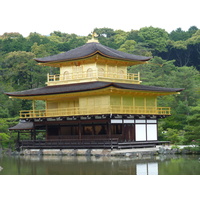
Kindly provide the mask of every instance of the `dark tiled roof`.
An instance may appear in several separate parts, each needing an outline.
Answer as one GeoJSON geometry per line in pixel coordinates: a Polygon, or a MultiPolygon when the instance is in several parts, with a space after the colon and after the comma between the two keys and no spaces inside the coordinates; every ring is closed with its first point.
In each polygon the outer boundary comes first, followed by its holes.
{"type": "Polygon", "coordinates": [[[97,81],[95,82],[91,82],[66,85],[51,86],[47,86],[42,88],[39,88],[28,90],[16,92],[6,93],[7,95],[15,97],[32,96],[44,95],[59,94],[70,93],[88,91],[101,89],[110,87],[112,86],[116,88],[127,89],[132,90],[145,91],[162,92],[166,93],[171,92],[179,92],[183,90],[182,88],[167,88],[161,87],[149,86],[137,84],[114,83],[110,82],[105,82],[97,81]]]}
{"type": "Polygon", "coordinates": [[[42,58],[38,58],[34,59],[38,62],[45,63],[51,62],[66,61],[75,60],[83,58],[86,58],[96,54],[97,53],[101,54],[102,56],[112,58],[121,60],[134,61],[147,61],[151,59],[151,57],[147,57],[130,54],[113,49],[96,42],[91,42],[93,43],[87,43],[84,45],[80,47],[67,51],[67,52],[55,55],[42,58]]]}
{"type": "Polygon", "coordinates": [[[33,129],[33,122],[19,122],[18,124],[8,129],[11,130],[29,130],[33,129]]]}

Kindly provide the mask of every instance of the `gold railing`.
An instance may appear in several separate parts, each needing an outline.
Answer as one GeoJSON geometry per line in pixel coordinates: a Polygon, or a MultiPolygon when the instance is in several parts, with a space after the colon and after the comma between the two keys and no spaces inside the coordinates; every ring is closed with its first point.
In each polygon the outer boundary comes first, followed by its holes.
{"type": "Polygon", "coordinates": [[[40,110],[24,110],[20,111],[20,118],[38,118],[53,117],[72,116],[96,115],[103,114],[132,114],[155,115],[170,115],[170,107],[150,107],[138,106],[134,107],[130,106],[111,106],[106,106],[91,107],[83,108],[79,107],[69,108],[56,109],[40,110]]]}
{"type": "Polygon", "coordinates": [[[47,74],[47,82],[66,82],[64,83],[70,82],[74,80],[81,80],[98,79],[105,79],[109,80],[110,79],[118,81],[121,80],[131,82],[140,82],[140,76],[139,71],[136,75],[136,73],[128,73],[124,74],[107,72],[93,71],[89,72],[81,72],[62,74],[51,75],[47,74]]]}

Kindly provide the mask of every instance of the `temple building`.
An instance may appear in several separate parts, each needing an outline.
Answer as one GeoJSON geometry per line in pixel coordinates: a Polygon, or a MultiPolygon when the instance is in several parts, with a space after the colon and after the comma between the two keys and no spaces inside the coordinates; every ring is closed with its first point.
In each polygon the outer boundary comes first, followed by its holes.
{"type": "Polygon", "coordinates": [[[61,54],[35,59],[41,67],[46,66],[56,67],[60,69],[60,74],[48,74],[47,77],[46,87],[33,89],[22,91],[6,93],[12,98],[24,99],[33,101],[33,105],[32,110],[24,110],[20,111],[20,123],[14,127],[10,128],[19,132],[24,131],[30,132],[31,141],[21,141],[19,135],[19,146],[26,148],[99,148],[104,147],[110,148],[113,143],[117,147],[129,144],[131,148],[159,143],[157,129],[158,119],[170,115],[170,107],[157,107],[157,96],[177,94],[184,89],[178,88],[168,88],[142,85],[140,79],[140,74],[128,73],[128,66],[143,64],[151,59],[150,57],[139,56],[118,51],[103,45],[98,42],[93,36],[86,44],[80,47],[73,49],[61,54]],[[36,100],[41,100],[45,102],[45,110],[40,110],[36,109],[35,104],[36,100]],[[41,131],[45,131],[45,140],[41,141],[37,141],[37,133],[41,131]]]}

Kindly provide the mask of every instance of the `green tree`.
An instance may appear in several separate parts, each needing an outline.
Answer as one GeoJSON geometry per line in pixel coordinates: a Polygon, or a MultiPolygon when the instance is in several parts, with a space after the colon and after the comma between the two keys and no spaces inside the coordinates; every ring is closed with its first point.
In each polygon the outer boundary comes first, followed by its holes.
{"type": "Polygon", "coordinates": [[[166,141],[170,141],[173,144],[183,144],[184,140],[185,131],[176,129],[167,128],[167,130],[162,132],[160,136],[161,138],[162,136],[162,139],[166,141]]]}
{"type": "Polygon", "coordinates": [[[24,38],[21,34],[17,33],[5,33],[1,36],[0,37],[0,50],[7,53],[9,52],[16,51],[26,51],[27,49],[27,42],[26,38],[24,38]]]}
{"type": "Polygon", "coordinates": [[[148,46],[146,47],[153,49],[153,53],[154,55],[159,52],[166,51],[167,51],[167,41],[169,40],[169,36],[167,32],[163,29],[157,28],[155,28],[151,26],[152,27],[145,27],[140,29],[138,35],[140,38],[140,42],[143,42],[147,44],[148,46]]]}
{"type": "Polygon", "coordinates": [[[197,91],[200,85],[199,78],[199,72],[193,67],[189,67],[185,66],[183,67],[179,67],[175,70],[171,72],[171,75],[168,80],[168,86],[171,87],[182,88],[186,88],[177,96],[176,100],[178,101],[185,102],[185,105],[188,106],[196,106],[197,101],[199,98],[200,97],[198,92],[197,91]]]}
{"type": "Polygon", "coordinates": [[[33,55],[36,55],[37,58],[42,57],[48,56],[48,53],[46,49],[45,45],[41,44],[42,45],[38,45],[36,42],[32,45],[31,50],[31,52],[35,54],[33,55]]]}
{"type": "Polygon", "coordinates": [[[70,39],[70,35],[61,33],[62,32],[55,32],[50,34],[52,35],[49,38],[52,44],[55,44],[53,45],[57,47],[56,48],[59,52],[63,52],[64,50],[64,52],[70,50],[70,46],[68,42],[70,39]]]}
{"type": "Polygon", "coordinates": [[[196,26],[192,26],[188,29],[187,33],[188,31],[189,37],[190,37],[198,31],[198,28],[196,26]]]}
{"type": "Polygon", "coordinates": [[[158,86],[163,87],[167,87],[167,82],[172,71],[175,70],[174,60],[168,61],[156,56],[147,63],[143,65],[138,65],[130,67],[129,70],[130,73],[135,73],[139,71],[141,75],[141,81],[146,85],[158,86]]]}
{"type": "Polygon", "coordinates": [[[116,30],[115,33],[114,37],[113,35],[114,39],[114,43],[118,46],[120,47],[126,40],[127,42],[127,39],[128,33],[122,30],[116,30]]]}
{"type": "Polygon", "coordinates": [[[11,52],[7,54],[3,62],[3,67],[1,72],[3,81],[8,82],[10,83],[13,88],[20,89],[31,89],[33,85],[33,72],[35,65],[35,61],[32,59],[36,56],[33,53],[29,52],[22,51],[18,51],[16,52],[11,52]]]}
{"type": "Polygon", "coordinates": [[[118,50],[121,51],[128,53],[133,53],[135,49],[136,42],[133,40],[126,40],[124,44],[122,44],[118,50]]]}
{"type": "Polygon", "coordinates": [[[94,31],[95,32],[97,33],[99,37],[103,37],[102,36],[107,38],[111,38],[112,37],[116,34],[114,30],[110,28],[95,28],[94,31]]]}
{"type": "Polygon", "coordinates": [[[27,51],[31,51],[31,47],[36,43],[38,44],[36,45],[46,44],[50,43],[50,41],[48,37],[46,36],[44,36],[38,33],[34,32],[35,33],[30,33],[28,37],[26,38],[27,40],[28,46],[27,51]]]}
{"type": "Polygon", "coordinates": [[[127,40],[133,40],[137,42],[140,42],[140,38],[138,34],[140,32],[137,30],[131,30],[129,33],[128,31],[127,40]]]}
{"type": "Polygon", "coordinates": [[[4,133],[0,133],[0,148],[2,148],[6,147],[8,142],[9,142],[10,138],[10,136],[8,134],[4,133]]]}
{"type": "Polygon", "coordinates": [[[191,37],[198,29],[196,26],[193,26],[189,28],[188,31],[184,31],[180,28],[178,28],[170,33],[169,36],[170,40],[177,41],[185,41],[191,37]]]}
{"type": "Polygon", "coordinates": [[[170,37],[171,40],[168,40],[167,51],[168,52],[164,52],[157,54],[163,58],[172,59],[176,60],[175,64],[178,66],[182,67],[183,66],[195,66],[199,71],[200,67],[199,61],[200,57],[199,58],[200,51],[199,32],[198,28],[194,26],[187,30],[189,31],[182,31],[181,29],[177,29],[176,33],[177,37],[177,38],[170,37]]]}
{"type": "Polygon", "coordinates": [[[119,48],[119,45],[116,45],[114,41],[114,37],[116,34],[114,30],[110,28],[95,28],[94,31],[95,32],[97,33],[99,42],[104,45],[108,46],[112,48],[117,49],[119,48]]]}
{"type": "Polygon", "coordinates": [[[192,50],[188,49],[187,43],[188,42],[180,40],[182,41],[168,41],[168,50],[169,54],[172,54],[172,57],[176,60],[176,64],[181,67],[189,64],[191,60],[191,51],[192,50]]]}
{"type": "Polygon", "coordinates": [[[176,28],[178,29],[172,31],[169,35],[169,38],[174,41],[186,41],[184,40],[188,39],[188,35],[186,31],[184,31],[180,28],[176,28]]]}
{"type": "Polygon", "coordinates": [[[18,122],[18,118],[11,118],[1,119],[0,117],[0,148],[13,148],[14,150],[16,139],[17,139],[17,135],[18,134],[14,133],[11,134],[8,129],[9,128],[13,126],[18,122]]]}
{"type": "Polygon", "coordinates": [[[85,44],[87,39],[85,38],[87,37],[82,37],[78,36],[75,34],[71,34],[71,35],[68,42],[70,50],[71,49],[73,49],[77,47],[81,46],[85,44]]]}
{"type": "Polygon", "coordinates": [[[196,140],[200,139],[200,123],[199,125],[200,117],[200,104],[196,105],[198,106],[190,107],[190,114],[187,118],[187,123],[188,121],[186,128],[185,126],[186,132],[185,139],[187,144],[190,143],[192,143],[192,141],[198,141],[196,140]]]}
{"type": "Polygon", "coordinates": [[[189,49],[191,53],[190,60],[191,58],[191,62],[199,71],[200,69],[200,30],[197,31],[193,34],[191,38],[190,38],[186,41],[188,46],[188,50],[189,49]]]}
{"type": "Polygon", "coordinates": [[[136,43],[136,41],[132,40],[127,40],[123,43],[125,44],[122,44],[118,50],[121,51],[128,53],[134,54],[136,55],[140,55],[150,57],[152,56],[152,54],[149,48],[145,47],[146,45],[142,43],[136,43]]]}

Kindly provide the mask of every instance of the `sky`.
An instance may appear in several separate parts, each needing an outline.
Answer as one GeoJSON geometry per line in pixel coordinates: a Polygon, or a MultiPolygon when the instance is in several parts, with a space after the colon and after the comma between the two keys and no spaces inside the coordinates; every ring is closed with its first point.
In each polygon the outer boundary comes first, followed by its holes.
{"type": "Polygon", "coordinates": [[[184,0],[113,0],[101,0],[99,1],[91,0],[32,0],[2,0],[0,4],[0,35],[6,32],[20,32],[25,38],[32,32],[36,32],[44,35],[48,35],[54,31],[60,31],[64,33],[74,33],[81,36],[86,36],[92,32],[96,28],[111,28],[115,30],[121,29],[125,31],[138,30],[143,27],[147,27],[151,26],[164,29],[168,32],[175,30],[179,27],[186,31],[192,26],[196,26],[200,29],[200,24],[199,5],[198,0],[182,1],[184,0]]]}

